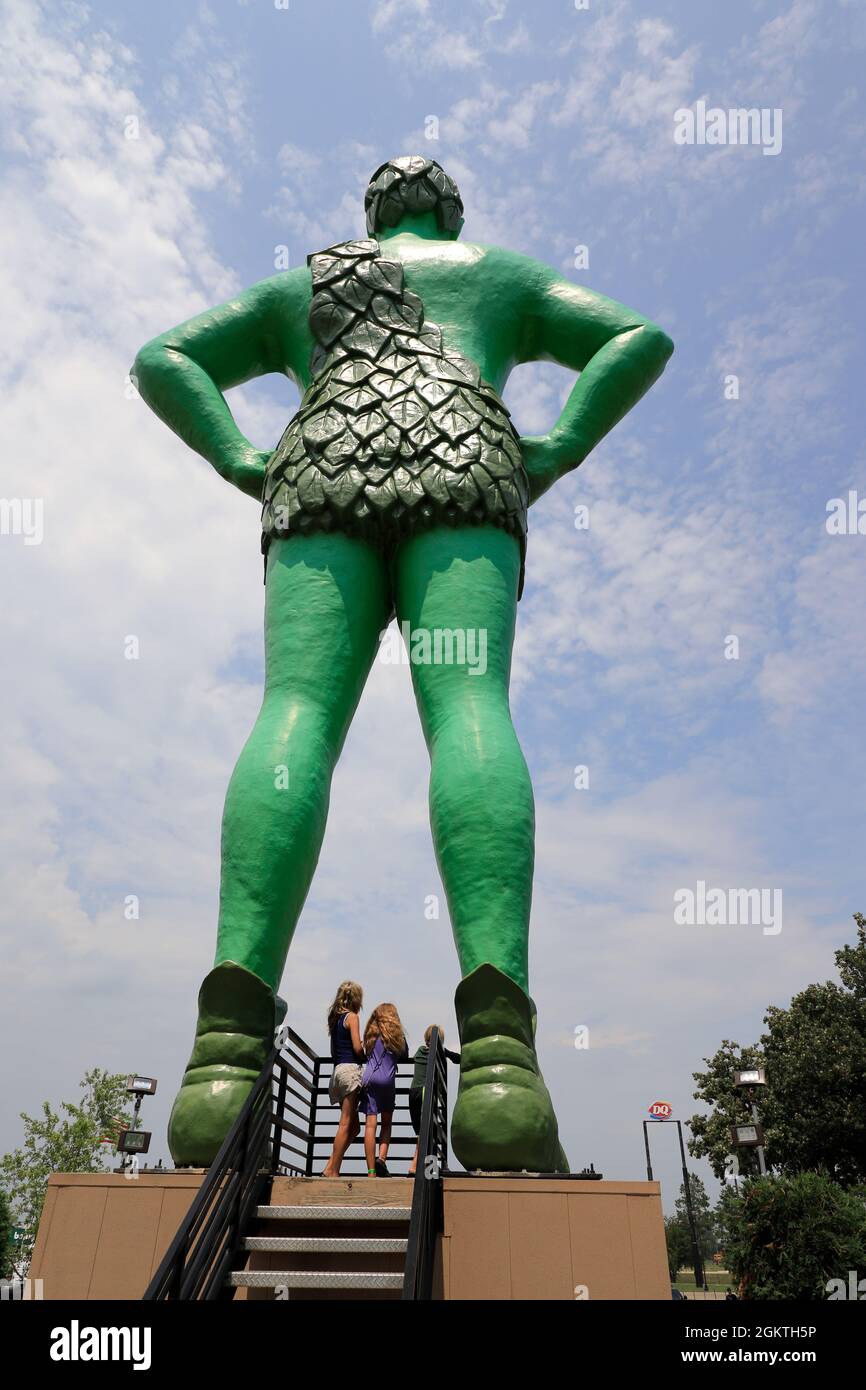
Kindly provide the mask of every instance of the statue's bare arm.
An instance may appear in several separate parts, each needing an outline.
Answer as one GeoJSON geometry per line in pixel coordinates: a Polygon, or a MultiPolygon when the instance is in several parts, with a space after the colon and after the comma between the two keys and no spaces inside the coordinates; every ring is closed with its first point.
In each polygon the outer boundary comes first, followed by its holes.
{"type": "Polygon", "coordinates": [[[233,299],[191,319],[147,343],[138,354],[130,372],[141,396],[155,413],[192,448],[210,462],[218,473],[250,496],[260,499],[268,453],[256,449],[237,427],[223,392],[244,382],[269,373],[291,374],[291,364],[304,354],[310,272],[301,267],[261,282],[233,299]]]}
{"type": "MultiPolygon", "coordinates": [[[[159,417],[231,483],[259,500],[269,452],[257,450],[238,428],[222,392],[255,377],[273,372],[295,376],[291,365],[307,362],[312,345],[308,327],[309,271],[303,267],[262,281],[237,297],[186,322],[145,344],[131,369],[139,393],[159,417]]],[[[520,360],[551,360],[581,373],[556,424],[547,435],[521,439],[532,502],[567,472],[578,466],[591,450],[640,399],[660,375],[674,347],[669,337],[653,323],[623,305],[568,282],[538,263],[506,252],[500,254],[519,275],[524,320],[520,360]]]]}
{"type": "Polygon", "coordinates": [[[576,285],[535,263],[526,305],[528,313],[522,357],[525,361],[551,360],[580,373],[556,424],[547,435],[526,437],[521,441],[530,487],[530,501],[535,501],[557,480],[580,464],[590,451],[645,394],[661,374],[674,348],[671,339],[655,324],[617,302],[576,285]]]}

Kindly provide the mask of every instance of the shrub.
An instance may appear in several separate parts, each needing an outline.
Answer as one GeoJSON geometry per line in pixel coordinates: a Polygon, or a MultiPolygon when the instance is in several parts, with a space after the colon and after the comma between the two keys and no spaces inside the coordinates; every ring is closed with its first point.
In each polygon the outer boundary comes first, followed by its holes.
{"type": "Polygon", "coordinates": [[[860,1197],[843,1189],[821,1173],[804,1172],[786,1176],[770,1176],[747,1181],[741,1198],[729,1204],[725,1214],[727,1266],[740,1283],[741,1298],[756,1300],[827,1300],[830,1279],[848,1280],[849,1271],[857,1271],[860,1278],[866,1276],[866,1209],[860,1197]]]}

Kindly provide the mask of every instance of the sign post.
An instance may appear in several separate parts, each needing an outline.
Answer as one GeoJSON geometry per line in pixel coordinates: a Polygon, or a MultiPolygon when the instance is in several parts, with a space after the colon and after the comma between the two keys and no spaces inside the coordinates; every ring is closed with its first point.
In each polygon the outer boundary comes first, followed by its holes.
{"type": "Polygon", "coordinates": [[[698,1239],[695,1218],[692,1204],[690,1182],[687,1168],[681,1121],[672,1119],[673,1107],[667,1101],[655,1101],[647,1108],[651,1121],[644,1120],[643,1125],[647,1165],[647,1176],[649,1181],[653,1181],[648,1132],[649,1123],[675,1123],[678,1130],[683,1178],[683,1186],[687,1216],[691,1239],[693,1264],[696,1288],[706,1288],[704,1267],[698,1239]]]}

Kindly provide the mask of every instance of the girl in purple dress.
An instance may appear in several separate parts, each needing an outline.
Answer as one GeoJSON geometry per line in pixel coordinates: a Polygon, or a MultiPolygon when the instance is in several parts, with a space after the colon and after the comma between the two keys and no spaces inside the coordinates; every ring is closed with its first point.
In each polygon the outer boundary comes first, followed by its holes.
{"type": "Polygon", "coordinates": [[[380,1005],[371,1013],[364,1034],[364,1049],[367,1059],[362,1076],[363,1096],[359,1108],[366,1116],[364,1143],[368,1176],[388,1176],[386,1159],[391,1136],[392,1117],[395,1104],[395,1083],[397,1062],[408,1059],[408,1048],[404,1031],[396,1007],[388,1002],[380,1005]],[[378,1157],[376,1153],[376,1129],[379,1116],[381,1120],[378,1157]]]}

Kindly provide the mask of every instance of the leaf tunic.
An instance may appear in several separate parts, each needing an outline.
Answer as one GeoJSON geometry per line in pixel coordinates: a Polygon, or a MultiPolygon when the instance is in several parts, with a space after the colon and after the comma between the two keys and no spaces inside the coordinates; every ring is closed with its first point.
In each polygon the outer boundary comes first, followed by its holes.
{"type": "Polygon", "coordinates": [[[332,530],[367,541],[391,554],[400,541],[432,527],[492,524],[515,536],[520,543],[522,592],[527,525],[528,486],[517,435],[504,402],[471,360],[443,344],[441,328],[425,320],[423,301],[405,287],[402,262],[382,256],[378,241],[372,238],[338,244],[309,257],[313,292],[308,320],[316,344],[311,359],[312,380],[268,464],[263,491],[262,548],[265,554],[273,538],[332,530]]]}

